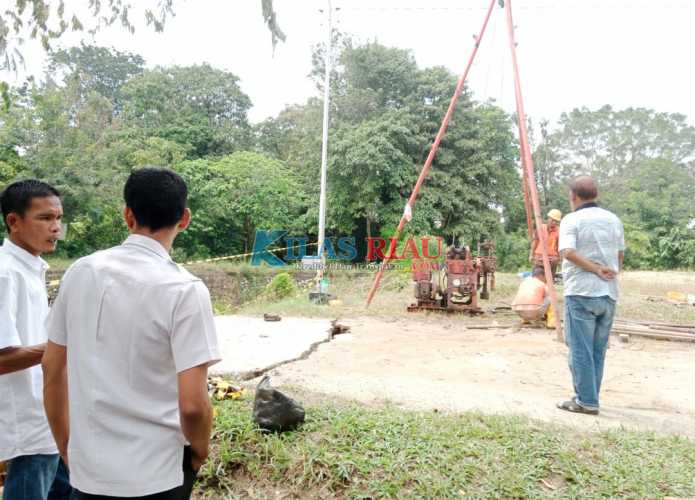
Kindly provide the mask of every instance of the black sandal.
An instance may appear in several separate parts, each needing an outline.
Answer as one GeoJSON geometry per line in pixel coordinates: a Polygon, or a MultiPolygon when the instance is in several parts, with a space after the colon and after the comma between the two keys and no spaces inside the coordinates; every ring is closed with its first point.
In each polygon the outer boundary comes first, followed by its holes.
{"type": "Polygon", "coordinates": [[[592,415],[598,415],[599,412],[598,409],[588,409],[578,404],[574,398],[571,400],[562,402],[557,404],[557,408],[563,410],[568,411],[574,413],[578,413],[592,415]]]}

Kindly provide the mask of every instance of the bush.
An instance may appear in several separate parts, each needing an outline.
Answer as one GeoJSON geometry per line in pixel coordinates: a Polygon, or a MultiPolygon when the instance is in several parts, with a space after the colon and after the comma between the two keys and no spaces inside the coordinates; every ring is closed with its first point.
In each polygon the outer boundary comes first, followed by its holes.
{"type": "Polygon", "coordinates": [[[275,276],[266,288],[266,293],[271,297],[275,299],[281,299],[295,294],[297,290],[294,280],[288,273],[284,272],[275,276]]]}
{"type": "Polygon", "coordinates": [[[687,227],[674,227],[657,239],[657,249],[660,266],[669,269],[691,269],[695,268],[695,230],[687,227]]]}
{"type": "Polygon", "coordinates": [[[637,226],[632,224],[624,224],[626,248],[624,265],[626,269],[649,269],[654,267],[656,257],[649,234],[637,226]]]}
{"type": "Polygon", "coordinates": [[[530,265],[528,259],[530,248],[530,243],[526,234],[524,231],[518,231],[514,233],[502,234],[497,239],[496,252],[499,270],[507,272],[516,272],[529,269],[530,265]]]}

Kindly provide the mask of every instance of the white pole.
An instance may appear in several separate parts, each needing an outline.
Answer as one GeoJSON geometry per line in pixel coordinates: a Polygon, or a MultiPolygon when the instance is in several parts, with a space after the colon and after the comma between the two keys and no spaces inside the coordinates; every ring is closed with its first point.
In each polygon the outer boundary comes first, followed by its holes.
{"type": "Polygon", "coordinates": [[[332,9],[331,0],[327,0],[328,6],[328,16],[327,23],[328,27],[325,57],[324,99],[323,116],[322,158],[321,165],[320,197],[319,218],[318,253],[320,260],[321,271],[319,271],[319,277],[323,275],[322,271],[325,265],[324,245],[325,237],[326,199],[327,167],[328,132],[329,122],[329,98],[331,66],[332,38],[332,9]]]}

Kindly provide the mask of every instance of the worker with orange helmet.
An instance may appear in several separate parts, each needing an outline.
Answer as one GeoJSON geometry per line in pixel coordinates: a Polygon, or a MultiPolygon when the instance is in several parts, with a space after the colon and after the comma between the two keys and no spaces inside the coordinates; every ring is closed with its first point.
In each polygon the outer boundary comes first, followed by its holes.
{"type": "MultiPolygon", "coordinates": [[[[553,277],[556,273],[556,271],[559,261],[559,225],[562,218],[562,212],[557,209],[551,209],[547,215],[547,223],[542,225],[541,230],[545,232],[548,246],[548,253],[553,277]]],[[[536,233],[531,245],[531,251],[528,260],[536,266],[542,266],[542,252],[539,239],[536,233]]]]}

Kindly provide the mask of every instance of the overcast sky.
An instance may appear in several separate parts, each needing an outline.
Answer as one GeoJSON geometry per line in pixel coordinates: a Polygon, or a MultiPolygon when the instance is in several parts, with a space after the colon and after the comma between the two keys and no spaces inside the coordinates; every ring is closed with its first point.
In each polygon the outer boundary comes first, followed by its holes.
{"type": "MultiPolygon", "coordinates": [[[[609,103],[617,108],[633,106],[686,114],[695,125],[695,71],[692,52],[695,47],[695,0],[514,0],[519,62],[527,113],[535,120],[542,118],[556,119],[561,113],[583,105],[593,109],[609,103]]],[[[317,91],[309,80],[311,47],[325,39],[324,9],[326,0],[274,0],[279,22],[288,39],[273,52],[269,33],[262,22],[260,0],[177,0],[175,18],[168,22],[164,33],[157,34],[140,25],[134,36],[111,28],[86,41],[142,54],[149,66],[177,64],[184,65],[206,62],[237,74],[254,105],[249,117],[255,122],[276,114],[288,104],[301,103],[317,91]]],[[[359,41],[376,40],[385,45],[411,49],[420,67],[443,65],[458,75],[463,69],[472,48],[472,35],[479,30],[489,0],[334,0],[337,11],[335,27],[359,41]]],[[[487,33],[468,81],[477,99],[493,98],[510,112],[514,106],[511,70],[504,11],[496,7],[487,33]]],[[[38,74],[45,56],[35,47],[27,47],[27,72],[38,74]]],[[[78,43],[80,37],[70,35],[65,44],[78,43]]]]}

